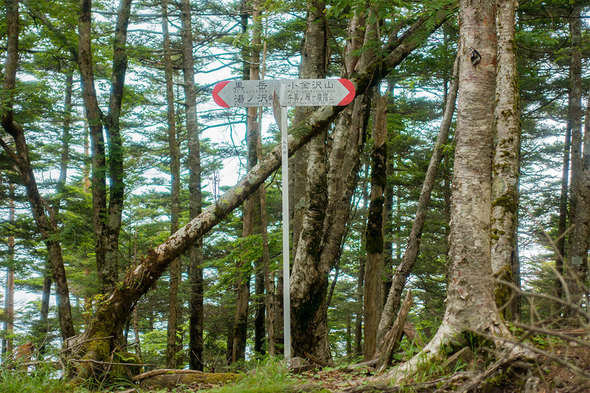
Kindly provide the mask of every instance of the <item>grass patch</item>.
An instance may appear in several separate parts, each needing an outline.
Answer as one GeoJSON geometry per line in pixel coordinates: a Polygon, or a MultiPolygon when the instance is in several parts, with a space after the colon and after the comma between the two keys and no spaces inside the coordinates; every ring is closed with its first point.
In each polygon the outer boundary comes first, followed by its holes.
{"type": "Polygon", "coordinates": [[[44,371],[39,371],[29,374],[20,370],[14,370],[3,368],[0,371],[0,392],[5,393],[69,393],[76,392],[81,393],[87,391],[83,389],[76,389],[66,381],[57,378],[54,372],[44,371]]]}
{"type": "Polygon", "coordinates": [[[275,393],[284,392],[286,388],[294,386],[301,383],[290,376],[287,368],[283,362],[272,358],[268,358],[258,364],[255,368],[247,372],[244,378],[240,379],[238,382],[221,387],[212,389],[207,391],[211,393],[275,393]]]}

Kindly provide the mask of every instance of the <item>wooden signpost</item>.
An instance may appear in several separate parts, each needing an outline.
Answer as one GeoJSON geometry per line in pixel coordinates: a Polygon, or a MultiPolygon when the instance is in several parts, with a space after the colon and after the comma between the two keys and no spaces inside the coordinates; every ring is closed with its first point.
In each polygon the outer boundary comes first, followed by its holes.
{"type": "Polygon", "coordinates": [[[280,109],[274,111],[281,133],[282,169],[282,199],[283,239],[282,243],[283,257],[284,344],[284,357],[288,364],[291,358],[290,284],[289,208],[288,125],[288,118],[287,107],[292,106],[343,106],[349,104],[355,98],[355,87],[348,79],[286,79],[282,80],[248,80],[222,81],[216,84],[212,93],[214,101],[221,107],[276,107],[277,96],[280,109]]]}

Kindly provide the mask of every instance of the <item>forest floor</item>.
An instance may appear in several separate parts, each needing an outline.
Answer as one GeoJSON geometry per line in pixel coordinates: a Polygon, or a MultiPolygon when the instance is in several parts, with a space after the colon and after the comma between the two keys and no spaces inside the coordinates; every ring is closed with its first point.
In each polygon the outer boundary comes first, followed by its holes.
{"type": "Polygon", "coordinates": [[[345,367],[310,370],[295,374],[289,373],[279,376],[267,370],[252,370],[241,380],[227,384],[220,383],[179,385],[173,388],[149,390],[141,389],[130,389],[126,393],[154,393],[173,392],[194,393],[198,392],[219,393],[268,393],[279,392],[298,393],[311,392],[324,393],[421,392],[464,392],[517,393],[521,392],[534,393],[590,393],[590,346],[578,345],[552,345],[545,355],[541,355],[533,362],[508,362],[483,378],[483,374],[490,369],[477,359],[454,372],[446,373],[440,368],[434,368],[426,371],[401,386],[390,385],[380,380],[371,367],[345,367]]]}
{"type": "Polygon", "coordinates": [[[295,372],[288,370],[281,361],[269,359],[246,373],[205,373],[192,375],[197,378],[192,381],[183,377],[189,375],[186,369],[160,373],[161,378],[142,380],[140,385],[112,383],[96,386],[92,389],[81,387],[74,388],[64,380],[35,379],[35,373],[29,374],[7,369],[0,369],[0,393],[98,393],[114,392],[125,393],[282,393],[392,393],[396,392],[419,393],[476,392],[489,393],[590,393],[590,341],[586,339],[567,344],[563,342],[549,342],[537,343],[538,355],[534,361],[507,361],[503,363],[492,360],[484,361],[485,356],[471,354],[463,361],[444,367],[437,365],[427,366],[402,386],[390,384],[371,367],[364,365],[351,365],[295,372]]]}

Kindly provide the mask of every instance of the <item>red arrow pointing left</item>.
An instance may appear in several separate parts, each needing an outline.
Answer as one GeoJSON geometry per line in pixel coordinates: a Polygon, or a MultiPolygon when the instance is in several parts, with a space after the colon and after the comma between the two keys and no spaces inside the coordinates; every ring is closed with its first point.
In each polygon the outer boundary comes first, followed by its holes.
{"type": "Polygon", "coordinates": [[[223,89],[229,82],[230,81],[221,81],[215,85],[212,93],[214,101],[220,106],[225,108],[229,108],[229,106],[220,96],[219,98],[219,94],[223,89]]]}

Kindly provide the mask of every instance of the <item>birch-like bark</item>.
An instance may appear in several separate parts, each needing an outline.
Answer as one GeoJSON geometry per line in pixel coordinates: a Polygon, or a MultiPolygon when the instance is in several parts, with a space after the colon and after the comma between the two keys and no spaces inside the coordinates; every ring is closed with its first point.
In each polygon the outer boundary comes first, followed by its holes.
{"type": "MultiPolygon", "coordinates": [[[[520,153],[520,107],[514,43],[515,37],[515,13],[517,5],[515,0],[503,0],[498,2],[497,28],[498,42],[498,56],[496,94],[494,151],[492,173],[491,252],[491,264],[494,277],[505,281],[514,282],[513,268],[515,264],[516,254],[516,238],[519,195],[518,187],[519,181],[520,153]]],[[[502,307],[511,297],[511,291],[504,286],[497,284],[495,296],[498,307],[502,307]]],[[[504,315],[508,317],[508,311],[512,311],[512,307],[505,307],[504,315]]]]}
{"type": "Polygon", "coordinates": [[[393,323],[399,309],[403,290],[411,270],[415,264],[419,253],[421,237],[432,190],[434,186],[439,166],[442,159],[444,146],[447,140],[453,117],[458,90],[459,62],[459,55],[454,62],[452,79],[438,135],[424,180],[419,198],[415,217],[404,254],[401,262],[396,269],[379,324],[377,339],[377,347],[381,346],[384,338],[393,323]]]}
{"type": "MultiPolygon", "coordinates": [[[[456,144],[450,227],[447,305],[441,326],[429,344],[410,361],[391,371],[389,375],[395,378],[406,377],[417,370],[418,365],[442,355],[441,350],[451,340],[457,339],[464,332],[470,331],[493,337],[498,336],[511,337],[498,312],[494,298],[494,281],[490,262],[491,254],[490,237],[492,165],[494,108],[496,82],[497,38],[495,25],[496,15],[496,3],[485,0],[460,0],[459,24],[460,28],[459,81],[457,113],[456,144]]],[[[505,341],[499,339],[495,342],[497,350],[506,347],[505,341]]]]}

